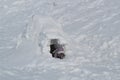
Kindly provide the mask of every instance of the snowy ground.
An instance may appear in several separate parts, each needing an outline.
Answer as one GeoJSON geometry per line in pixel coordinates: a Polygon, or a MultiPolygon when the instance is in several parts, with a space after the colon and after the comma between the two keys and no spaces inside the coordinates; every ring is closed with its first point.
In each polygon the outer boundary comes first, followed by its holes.
{"type": "Polygon", "coordinates": [[[0,0],[0,80],[120,80],[120,25],[120,0],[0,0]],[[66,58],[62,60],[52,58],[49,52],[49,39],[56,37],[61,39],[62,43],[66,44],[66,58]]]}

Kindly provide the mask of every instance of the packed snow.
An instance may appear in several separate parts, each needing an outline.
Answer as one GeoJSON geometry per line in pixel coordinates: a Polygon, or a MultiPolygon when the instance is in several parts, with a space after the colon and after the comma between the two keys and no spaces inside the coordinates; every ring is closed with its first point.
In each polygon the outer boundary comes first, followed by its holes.
{"type": "Polygon", "coordinates": [[[0,0],[0,80],[120,80],[120,22],[120,0],[0,0]],[[62,44],[65,44],[65,52],[66,56],[65,59],[61,59],[53,58],[49,52],[49,46],[51,38],[55,38],[59,39],[62,44]]]}

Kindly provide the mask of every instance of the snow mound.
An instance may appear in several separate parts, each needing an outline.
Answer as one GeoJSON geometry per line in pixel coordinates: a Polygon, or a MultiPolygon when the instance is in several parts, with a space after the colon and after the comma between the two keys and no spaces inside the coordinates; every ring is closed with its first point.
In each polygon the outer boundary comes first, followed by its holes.
{"type": "MultiPolygon", "coordinates": [[[[53,18],[49,17],[33,16],[25,31],[25,32],[18,36],[18,39],[16,47],[14,51],[12,52],[14,53],[18,53],[10,56],[9,55],[10,60],[8,61],[10,64],[14,64],[16,66],[20,66],[28,64],[35,61],[35,60],[39,60],[42,56],[51,58],[51,56],[49,52],[50,48],[49,47],[49,43],[50,39],[59,39],[61,43],[66,45],[67,47],[65,48],[68,49],[68,47],[69,46],[65,44],[68,44],[70,40],[69,40],[67,35],[63,30],[60,24],[56,22],[53,18]],[[15,59],[14,60],[10,58],[12,58],[15,57],[15,59]],[[23,63],[21,60],[22,58],[24,61],[23,63]]],[[[67,51],[69,50],[66,50],[66,53],[67,55],[67,51]]]]}

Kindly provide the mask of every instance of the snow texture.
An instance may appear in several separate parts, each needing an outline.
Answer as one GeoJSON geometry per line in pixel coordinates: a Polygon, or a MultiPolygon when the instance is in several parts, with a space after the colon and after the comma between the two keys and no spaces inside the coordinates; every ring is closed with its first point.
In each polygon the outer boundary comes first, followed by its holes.
{"type": "Polygon", "coordinates": [[[120,22],[120,0],[0,0],[0,80],[120,80],[120,22]],[[65,51],[66,55],[65,59],[60,60],[60,59],[53,58],[49,52],[49,41],[54,38],[58,38],[62,44],[65,44],[65,51]]]}

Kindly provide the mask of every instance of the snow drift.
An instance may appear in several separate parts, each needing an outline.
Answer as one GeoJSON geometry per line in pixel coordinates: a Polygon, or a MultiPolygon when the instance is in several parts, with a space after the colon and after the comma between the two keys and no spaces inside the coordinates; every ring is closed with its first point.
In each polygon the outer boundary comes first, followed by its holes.
{"type": "Polygon", "coordinates": [[[0,80],[81,80],[119,80],[120,78],[119,74],[120,74],[120,35],[120,26],[119,28],[120,22],[120,1],[118,0],[79,0],[22,0],[0,0],[0,80]],[[49,52],[49,39],[58,37],[62,43],[66,44],[66,58],[62,60],[52,58],[49,52]]]}

